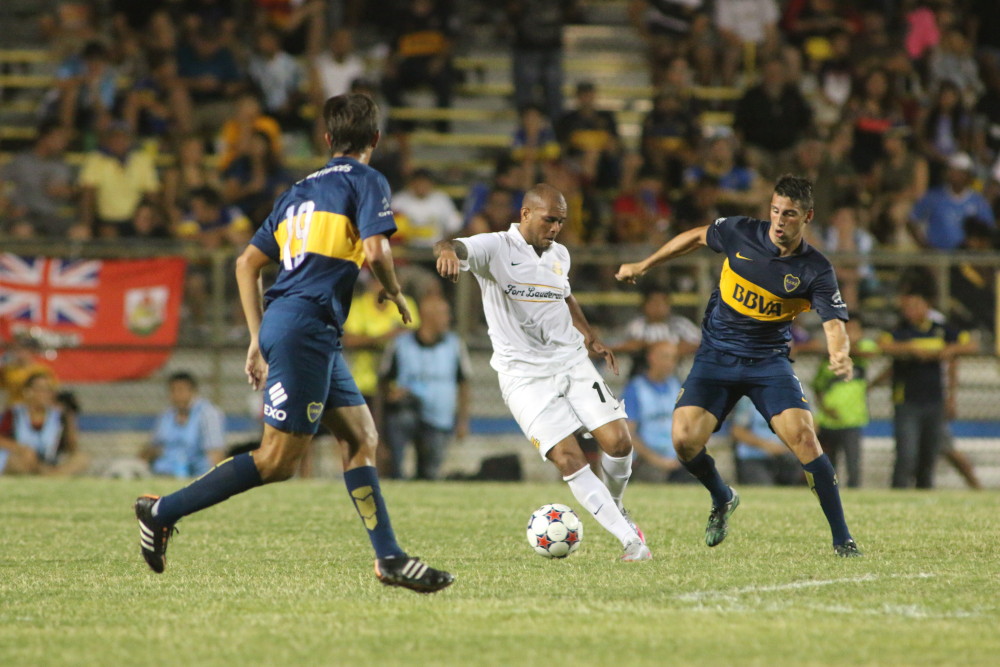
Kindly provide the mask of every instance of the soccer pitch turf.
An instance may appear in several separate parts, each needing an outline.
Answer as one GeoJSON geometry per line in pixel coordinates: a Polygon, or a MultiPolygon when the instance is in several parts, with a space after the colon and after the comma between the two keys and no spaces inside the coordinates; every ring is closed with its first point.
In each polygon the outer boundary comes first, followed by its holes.
{"type": "Polygon", "coordinates": [[[995,665],[1000,655],[1000,493],[844,491],[846,511],[865,558],[835,558],[819,505],[806,489],[740,488],[743,503],[731,521],[728,541],[711,550],[702,541],[709,500],[702,488],[632,485],[626,499],[648,537],[655,560],[631,565],[617,562],[621,547],[587,515],[581,550],[566,560],[547,561],[531,552],[524,535],[528,514],[547,501],[580,507],[562,484],[384,483],[396,532],[405,549],[456,575],[456,584],[437,595],[420,595],[376,582],[368,539],[340,481],[296,481],[257,489],[184,520],[170,546],[167,573],[155,576],[139,556],[132,500],[141,492],[166,493],[177,485],[169,480],[134,481],[15,479],[0,480],[0,665],[350,665],[883,664],[995,665]]]}

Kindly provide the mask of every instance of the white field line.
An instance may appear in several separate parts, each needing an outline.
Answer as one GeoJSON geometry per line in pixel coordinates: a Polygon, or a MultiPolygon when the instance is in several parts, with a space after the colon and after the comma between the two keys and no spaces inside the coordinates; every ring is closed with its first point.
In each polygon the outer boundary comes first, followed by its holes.
{"type": "Polygon", "coordinates": [[[810,580],[765,586],[750,586],[725,590],[705,591],[695,591],[681,594],[674,596],[677,600],[693,602],[714,599],[734,599],[741,595],[749,595],[772,592],[777,592],[810,588],[816,588],[840,584],[852,584],[869,582],[884,578],[923,579],[935,577],[937,575],[929,573],[919,573],[912,575],[888,575],[884,577],[872,574],[855,577],[823,580],[810,580]]]}

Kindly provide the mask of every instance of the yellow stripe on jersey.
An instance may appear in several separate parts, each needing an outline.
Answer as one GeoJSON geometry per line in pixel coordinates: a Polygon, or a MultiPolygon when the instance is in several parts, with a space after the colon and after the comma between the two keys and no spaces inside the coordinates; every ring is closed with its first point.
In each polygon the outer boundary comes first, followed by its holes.
{"type": "Polygon", "coordinates": [[[809,300],[798,298],[782,298],[758,286],[735,272],[730,266],[727,258],[723,266],[719,283],[722,300],[729,306],[738,312],[759,321],[777,322],[791,320],[800,313],[811,310],[811,306],[809,300]]]}
{"type": "Polygon", "coordinates": [[[275,238],[280,248],[281,261],[286,263],[290,260],[294,260],[306,253],[310,253],[353,262],[360,267],[365,261],[364,249],[358,232],[347,216],[330,212],[305,210],[292,217],[282,220],[276,227],[275,238]]]}

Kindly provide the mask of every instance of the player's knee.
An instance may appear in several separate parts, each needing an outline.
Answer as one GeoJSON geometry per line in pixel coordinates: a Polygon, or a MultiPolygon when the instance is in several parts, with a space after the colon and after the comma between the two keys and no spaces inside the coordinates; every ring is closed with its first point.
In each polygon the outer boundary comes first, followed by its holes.
{"type": "Polygon", "coordinates": [[[627,428],[623,428],[621,433],[616,434],[616,436],[604,450],[609,455],[618,458],[631,454],[633,449],[630,435],[627,428]]]}
{"type": "Polygon", "coordinates": [[[695,429],[688,424],[679,424],[675,423],[672,433],[673,442],[675,450],[679,457],[683,460],[689,460],[693,457],[705,446],[705,442],[699,435],[695,429]]]}
{"type": "Polygon", "coordinates": [[[262,448],[255,454],[254,459],[263,483],[265,484],[284,481],[290,479],[298,468],[300,457],[292,454],[289,450],[281,448],[262,448]]]}

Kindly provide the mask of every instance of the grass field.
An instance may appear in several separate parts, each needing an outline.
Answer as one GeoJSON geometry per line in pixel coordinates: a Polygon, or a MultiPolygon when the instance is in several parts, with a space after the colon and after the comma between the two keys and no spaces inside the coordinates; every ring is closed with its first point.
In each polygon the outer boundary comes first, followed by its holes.
{"type": "Polygon", "coordinates": [[[997,664],[1000,659],[1000,501],[998,493],[846,491],[844,503],[864,559],[836,559],[819,506],[806,490],[741,489],[743,504],[732,520],[729,540],[713,550],[703,546],[702,531],[708,508],[707,494],[700,488],[633,486],[628,502],[647,533],[655,561],[628,565],[616,561],[620,548],[588,515],[582,549],[565,561],[548,561],[531,553],[523,534],[528,514],[546,501],[578,505],[560,484],[384,484],[396,529],[405,548],[458,576],[452,588],[431,597],[381,586],[373,576],[368,540],[340,482],[294,482],[257,489],[183,521],[170,549],[167,573],[151,574],[139,555],[131,501],[140,492],[169,492],[172,481],[35,480],[0,480],[0,665],[419,665],[850,664],[997,664]]]}

